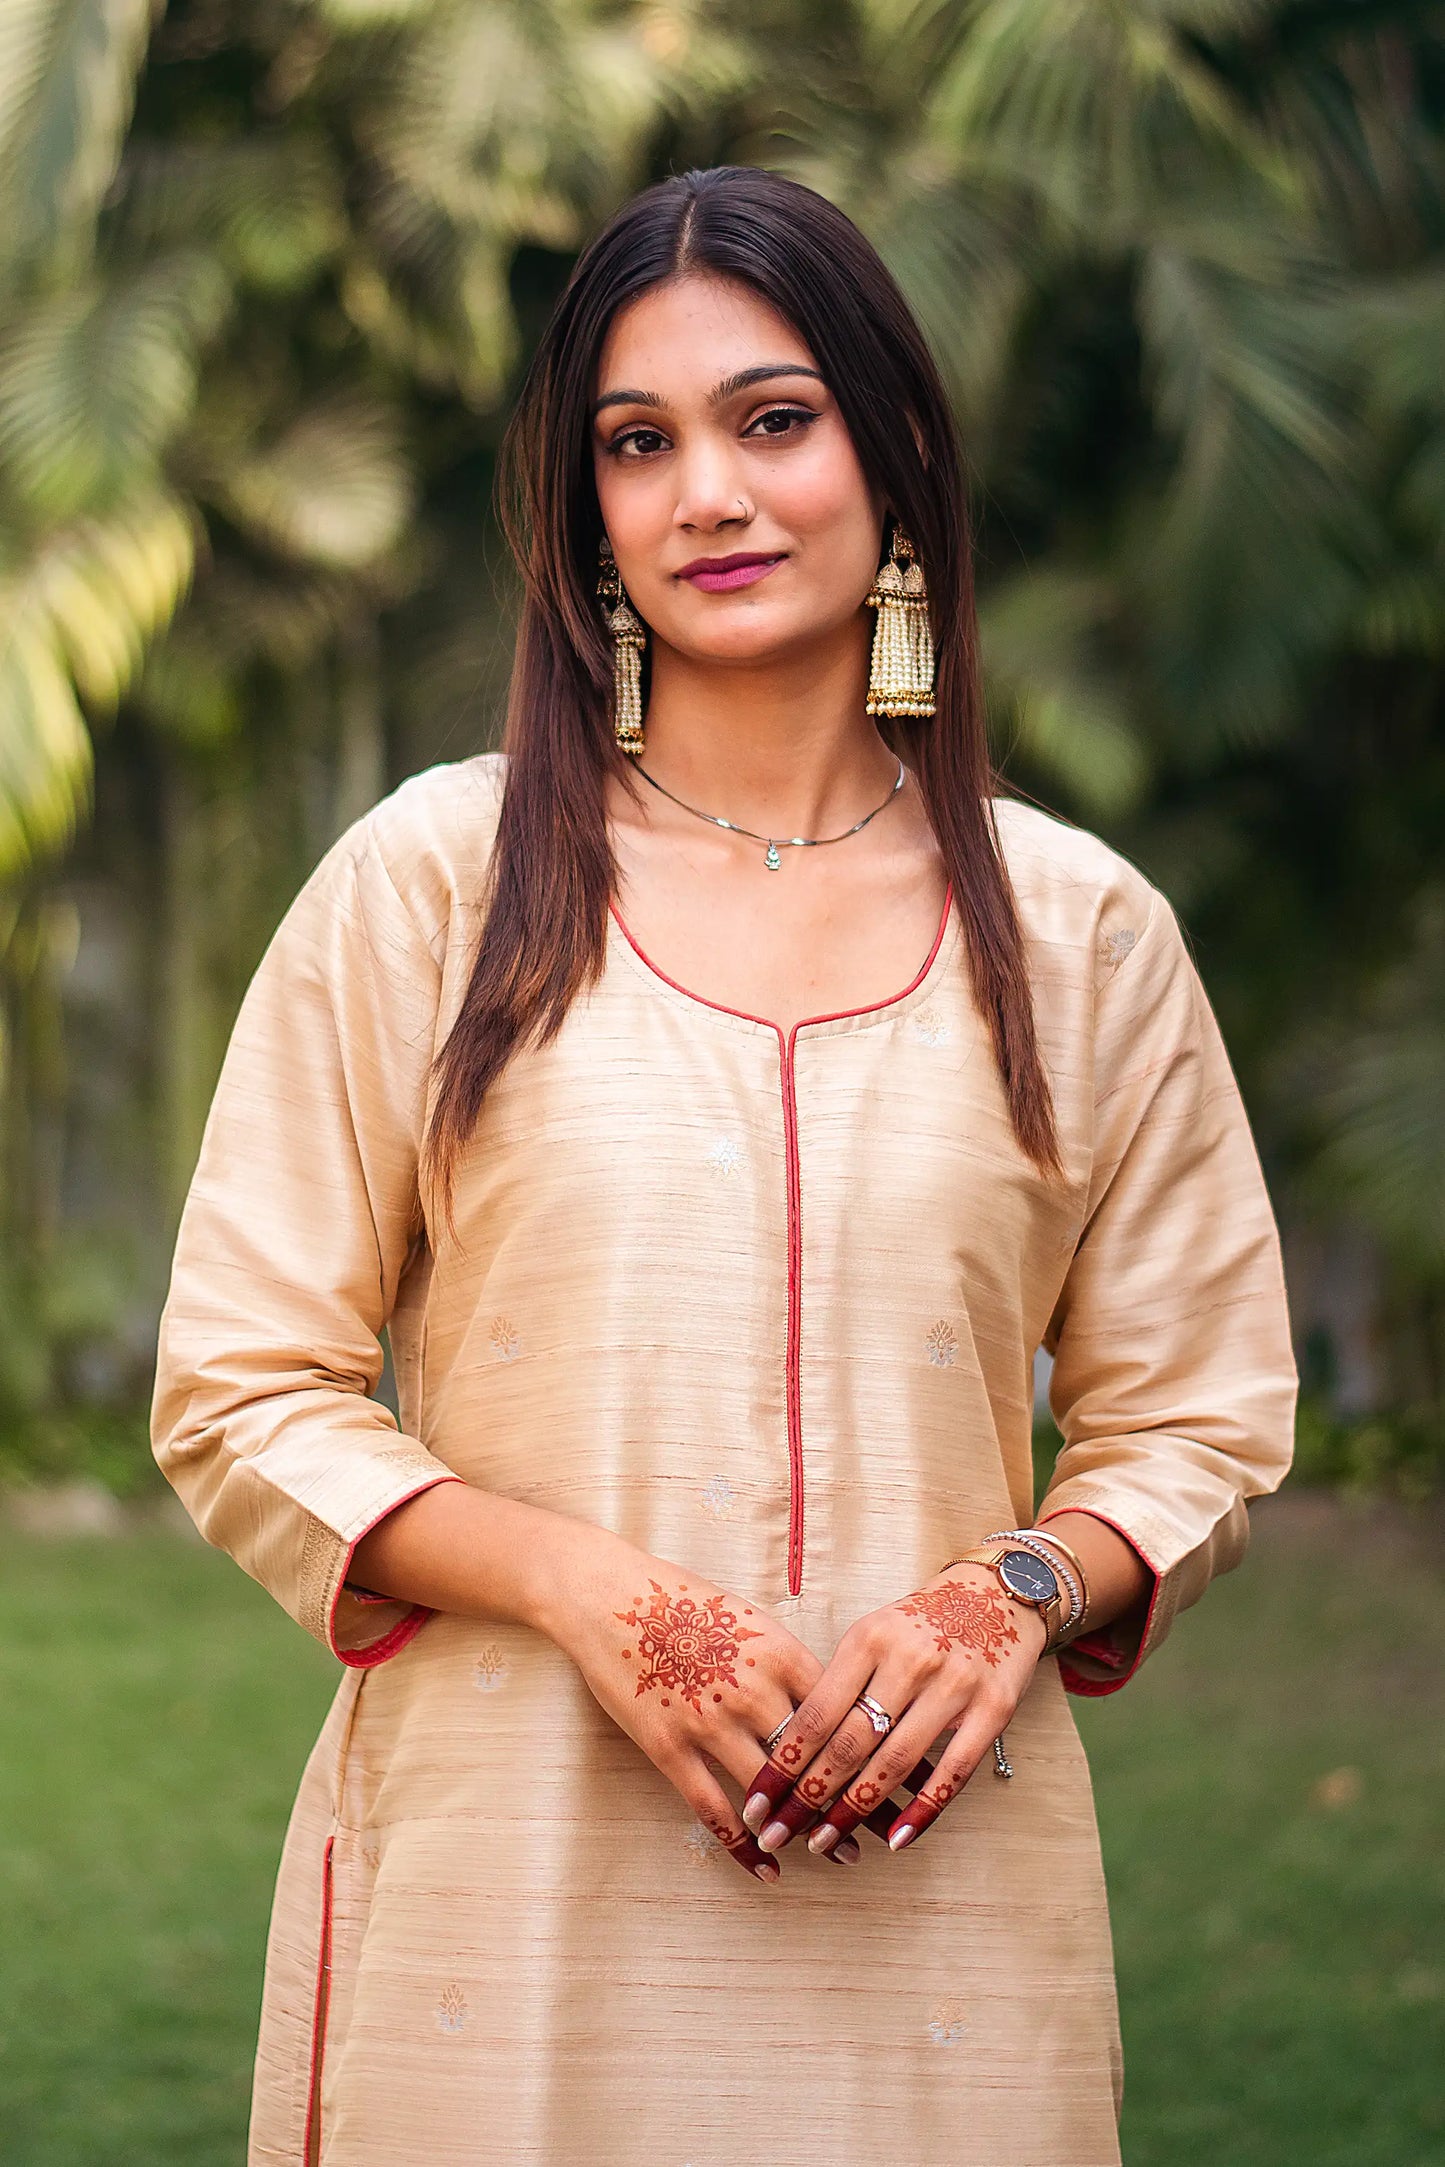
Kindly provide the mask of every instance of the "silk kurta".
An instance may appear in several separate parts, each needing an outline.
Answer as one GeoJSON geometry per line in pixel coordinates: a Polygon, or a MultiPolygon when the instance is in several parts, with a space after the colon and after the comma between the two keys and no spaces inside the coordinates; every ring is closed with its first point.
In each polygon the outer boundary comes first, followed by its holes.
{"type": "Polygon", "coordinates": [[[605,969],[548,1046],[519,1053],[492,1090],[457,1174],[454,1228],[426,1211],[417,1176],[439,1052],[468,980],[506,764],[495,754],[441,766],[408,781],[339,839],[291,907],[246,993],[206,1127],[160,1331],[153,1448],[196,1521],[346,1666],[296,1799],[273,1908],[255,2082],[250,2167],[727,2166],[776,2149],[826,2167],[1107,2167],[1116,2161],[1121,2060],[1107,1908],[1088,1771],[1067,1695],[1115,1691],[1247,1542],[1247,1499],[1276,1487],[1290,1459],[1295,1382],[1276,1229],[1235,1079],[1171,907],[1137,870],[1093,836],[1008,800],[996,812],[1021,916],[1066,1175],[1047,1181],[1019,1151],[951,902],[912,981],[885,1003],[780,1029],[675,984],[610,914],[605,969]],[[367,1599],[346,1583],[357,1540],[400,1502],[448,1478],[591,1520],[777,1614],[823,1661],[858,1616],[906,1594],[988,1532],[1033,1518],[1032,1368],[1042,1343],[1064,1447],[1038,1511],[1090,1510],[1128,1536],[1152,1574],[1138,1614],[1039,1664],[1007,1733],[1011,1782],[985,1764],[920,1844],[842,1869],[793,1844],[773,1889],[741,1874],[551,1642],[530,1628],[367,1599]],[[389,1330],[401,1422],[376,1397],[389,1330]]]}

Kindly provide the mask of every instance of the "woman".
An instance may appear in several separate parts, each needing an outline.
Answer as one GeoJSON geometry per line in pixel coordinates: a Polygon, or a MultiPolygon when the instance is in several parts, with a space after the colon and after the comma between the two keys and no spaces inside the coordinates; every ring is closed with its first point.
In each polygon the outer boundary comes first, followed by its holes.
{"type": "Polygon", "coordinates": [[[161,1340],[154,1447],[197,1521],[348,1666],[297,1798],[272,1918],[250,2160],[360,2167],[574,2161],[730,2167],[760,2146],[834,2167],[1116,2162],[1120,2063],[1107,1917],[1087,1768],[1064,1695],[1115,1691],[1247,1540],[1246,1504],[1286,1472],[1294,1385],[1276,1232],[1230,1066],[1167,901],[1099,840],[993,793],[980,713],[960,461],[942,387],[906,304],[844,216],[781,178],[726,168],[667,181],[627,206],[582,259],[537,353],[508,443],[509,519],[526,586],[505,752],[418,775],[345,834],[304,887],[257,973],[235,1030],[182,1226],[161,1340]],[[1065,1446],[1033,1522],[1031,1365],[1042,1342],[1065,1446]],[[384,1325],[394,1352],[402,1425],[375,1401],[384,1325]]]}

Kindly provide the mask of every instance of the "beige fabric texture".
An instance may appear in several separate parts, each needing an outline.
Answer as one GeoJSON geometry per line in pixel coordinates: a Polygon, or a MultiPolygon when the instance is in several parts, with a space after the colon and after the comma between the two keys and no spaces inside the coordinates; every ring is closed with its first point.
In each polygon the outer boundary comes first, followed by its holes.
{"type": "Polygon", "coordinates": [[[227,1054],[178,1238],[153,1404],[154,1451],[200,1527],[347,1665],[297,1798],[275,1897],[256,2073],[250,2167],[726,2166],[778,2148],[824,2167],[1113,2167],[1122,2076],[1109,1924],[1089,1776],[1067,1693],[1112,1691],[1247,1544],[1247,1500],[1278,1486],[1290,1459],[1295,1381],[1276,1229],[1235,1080],[1173,912],[1141,874],[1095,838],[1011,801],[998,806],[1057,1106],[1067,1179],[1048,1185],[1018,1151],[953,913],[913,985],[879,1007],[778,1032],[671,985],[610,918],[607,969],[548,1047],[518,1056],[492,1094],[458,1176],[455,1237],[424,1217],[416,1175],[436,1054],[463,995],[506,765],[494,754],[440,766],[408,781],[339,839],[289,910],[250,987],[227,1054]],[[863,1861],[845,1871],[792,1845],[774,1890],[741,1873],[540,1634],[367,1600],[343,1585],[354,1542],[402,1499],[450,1477],[593,1520],[775,1612],[823,1659],[856,1617],[909,1591],[990,1530],[1032,1519],[1031,1361],[1045,1344],[1064,1447],[1039,1513],[1087,1508],[1125,1532],[1157,1576],[1147,1614],[1041,1664],[1007,1733],[1012,1782],[983,1767],[923,1841],[895,1858],[865,1834],[863,1861]],[[375,1399],[389,1325],[402,1423],[375,1399]]]}

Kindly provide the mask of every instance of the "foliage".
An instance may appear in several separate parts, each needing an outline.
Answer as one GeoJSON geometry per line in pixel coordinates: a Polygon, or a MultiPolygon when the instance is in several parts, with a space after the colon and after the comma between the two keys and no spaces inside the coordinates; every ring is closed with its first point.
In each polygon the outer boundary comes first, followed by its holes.
{"type": "MultiPolygon", "coordinates": [[[[497,438],[532,337],[579,244],[654,173],[731,158],[786,167],[841,201],[877,240],[928,326],[963,418],[976,485],[984,662],[996,741],[1015,782],[1112,839],[1164,885],[1190,925],[1286,1219],[1367,1226],[1383,1261],[1382,1374],[1412,1406],[1445,1407],[1445,1173],[1435,1110],[1445,1099],[1438,839],[1445,817],[1445,376],[1445,39],[1419,10],[1287,0],[664,0],[245,0],[13,0],[0,39],[0,881],[20,924],[83,886],[136,929],[105,1005],[80,960],[37,974],[0,942],[0,1010],[10,1035],[1,1231],[35,1287],[54,1275],[59,1228],[97,1224],[72,1163],[89,1103],[72,1051],[87,1030],[127,1107],[107,1209],[137,1233],[131,1307],[152,1310],[230,1014],[284,900],[335,833],[408,769],[487,740],[505,670],[507,583],[484,512],[497,438]],[[40,1183],[15,1176],[38,1118],[50,1157],[40,1183]],[[1408,1311],[1409,1361],[1391,1337],[1408,1311]]],[[[71,1389],[48,1353],[49,1405],[71,1389]]]]}
{"type": "Polygon", "coordinates": [[[122,1410],[82,1404],[51,1409],[31,1418],[0,1423],[0,1486],[13,1493],[32,1487],[80,1484],[98,1485],[115,1499],[137,1502],[164,1494],[164,1483],[149,1449],[147,1420],[144,1409],[122,1410]]]}
{"type": "Polygon", "coordinates": [[[1393,1496],[1415,1506],[1445,1491],[1445,1425],[1437,1408],[1406,1408],[1367,1418],[1345,1419],[1306,1395],[1302,1402],[1297,1426],[1294,1477],[1300,1482],[1327,1485],[1357,1497],[1393,1496]]]}

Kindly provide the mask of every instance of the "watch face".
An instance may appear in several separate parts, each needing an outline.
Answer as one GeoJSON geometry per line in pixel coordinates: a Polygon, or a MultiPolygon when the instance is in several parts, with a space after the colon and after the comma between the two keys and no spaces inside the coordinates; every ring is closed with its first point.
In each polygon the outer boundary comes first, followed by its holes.
{"type": "Polygon", "coordinates": [[[998,1570],[1006,1585],[1017,1595],[1028,1601],[1046,1603],[1054,1599],[1058,1591],[1058,1582],[1051,1566],[1028,1550],[1010,1550],[999,1560],[998,1570]]]}

